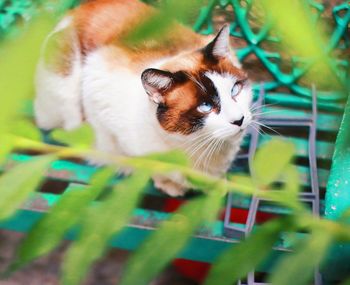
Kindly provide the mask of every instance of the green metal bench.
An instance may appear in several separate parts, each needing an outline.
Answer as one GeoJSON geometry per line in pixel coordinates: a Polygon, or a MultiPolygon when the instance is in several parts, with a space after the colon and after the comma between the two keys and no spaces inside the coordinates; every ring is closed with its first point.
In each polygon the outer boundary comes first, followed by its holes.
{"type": "MultiPolygon", "coordinates": [[[[253,1],[223,0],[210,0],[207,5],[201,8],[194,26],[195,30],[206,35],[214,32],[213,18],[218,12],[228,14],[231,20],[231,35],[245,43],[244,47],[237,50],[238,56],[244,63],[253,57],[265,67],[265,71],[272,78],[254,85],[255,98],[259,98],[259,91],[263,92],[266,105],[263,110],[274,115],[269,116],[303,120],[313,116],[312,103],[312,88],[302,84],[300,79],[307,73],[308,67],[300,67],[301,58],[292,58],[290,72],[282,71],[283,56],[275,52],[266,51],[263,47],[265,43],[277,43],[279,39],[268,34],[271,27],[267,24],[256,31],[250,21],[253,1]]],[[[315,145],[318,178],[316,188],[320,201],[321,214],[330,219],[337,219],[342,212],[350,207],[350,151],[350,141],[348,133],[350,126],[350,101],[346,102],[345,98],[334,92],[325,92],[317,89],[317,138],[315,145]]],[[[34,195],[13,218],[0,224],[3,229],[26,232],[54,204],[58,201],[64,191],[73,191],[79,185],[86,184],[97,168],[82,163],[60,159],[52,164],[48,173],[46,187],[34,195]],[[59,181],[60,189],[49,188],[51,181],[59,181]]],[[[227,208],[225,220],[218,220],[212,230],[199,231],[179,257],[198,261],[211,262],[230,245],[240,240],[226,227],[231,225],[238,232],[246,234],[247,224],[232,217],[236,213],[233,209],[245,209],[245,215],[249,215],[254,201],[239,197],[230,197],[227,208]]],[[[145,207],[135,210],[133,221],[119,236],[112,241],[113,246],[129,250],[135,249],[159,222],[165,220],[170,214],[163,211],[161,207],[155,209],[146,202],[145,207]]],[[[301,175],[301,183],[306,193],[312,188],[312,167],[309,163],[309,142],[308,133],[303,127],[289,131],[283,124],[276,129],[296,145],[297,159],[296,163],[301,175]]],[[[350,17],[350,7],[348,1],[332,8],[333,29],[327,49],[332,50],[336,49],[343,50],[350,47],[349,29],[350,17]]],[[[33,11],[32,1],[0,1],[0,29],[4,30],[19,18],[29,16],[33,11]]],[[[328,272],[324,272],[327,280],[334,278],[334,267],[339,272],[349,270],[341,259],[350,256],[350,248],[338,246],[332,254],[328,272]]],[[[34,155],[19,153],[13,153],[2,167],[2,172],[15,165],[31,160],[34,155]]],[[[265,203],[256,202],[254,206],[259,213],[282,214],[284,210],[265,203]]],[[[169,199],[150,186],[147,192],[147,200],[157,201],[157,206],[169,199]]],[[[259,145],[279,135],[264,128],[265,133],[259,136],[257,141],[259,145]]],[[[325,5],[309,0],[309,4],[316,10],[317,19],[325,10],[325,5]]],[[[338,63],[345,68],[344,77],[349,70],[350,61],[343,60],[338,63]]],[[[288,248],[288,242],[282,239],[280,245],[281,253],[288,248]]],[[[243,148],[248,150],[251,141],[248,137],[244,142],[243,148]]],[[[66,238],[73,239],[76,234],[73,230],[66,238]]],[[[248,280],[248,284],[257,284],[252,276],[248,280]]],[[[233,169],[242,169],[245,165],[236,164],[233,169]]],[[[26,115],[31,118],[30,107],[26,115]]]]}

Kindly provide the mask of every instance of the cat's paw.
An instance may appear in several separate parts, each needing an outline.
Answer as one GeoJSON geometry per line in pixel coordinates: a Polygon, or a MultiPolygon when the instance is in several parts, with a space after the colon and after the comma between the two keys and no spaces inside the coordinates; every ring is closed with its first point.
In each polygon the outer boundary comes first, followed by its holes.
{"type": "Polygon", "coordinates": [[[157,177],[153,177],[154,185],[156,188],[172,197],[182,196],[186,193],[187,189],[188,188],[184,185],[176,182],[166,177],[158,176],[157,177]]]}

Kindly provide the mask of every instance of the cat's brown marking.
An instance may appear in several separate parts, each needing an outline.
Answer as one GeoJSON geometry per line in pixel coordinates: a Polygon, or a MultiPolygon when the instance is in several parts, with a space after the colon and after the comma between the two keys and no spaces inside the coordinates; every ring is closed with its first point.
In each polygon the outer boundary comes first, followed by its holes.
{"type": "Polygon", "coordinates": [[[166,71],[177,72],[184,72],[188,77],[186,83],[175,83],[170,89],[165,91],[163,95],[165,99],[165,103],[159,108],[158,117],[160,123],[164,129],[170,132],[175,132],[187,135],[199,129],[203,125],[202,121],[206,116],[198,111],[197,107],[204,102],[210,102],[214,104],[214,111],[220,112],[220,104],[213,101],[215,90],[209,90],[208,84],[204,82],[203,75],[206,72],[216,72],[220,74],[230,74],[239,81],[243,81],[247,79],[247,74],[241,69],[233,65],[230,59],[226,58],[220,58],[216,61],[208,61],[205,57],[201,50],[199,50],[170,62],[165,67],[166,71]],[[201,86],[205,86],[206,92],[203,92],[201,86]]]}
{"type": "Polygon", "coordinates": [[[158,111],[158,119],[160,123],[164,129],[170,132],[174,132],[184,134],[190,134],[197,125],[191,124],[190,118],[193,118],[193,120],[200,120],[203,116],[203,114],[199,113],[196,109],[200,101],[200,97],[195,95],[197,91],[193,83],[189,81],[182,86],[175,89],[165,96],[165,103],[159,106],[158,111]]]}

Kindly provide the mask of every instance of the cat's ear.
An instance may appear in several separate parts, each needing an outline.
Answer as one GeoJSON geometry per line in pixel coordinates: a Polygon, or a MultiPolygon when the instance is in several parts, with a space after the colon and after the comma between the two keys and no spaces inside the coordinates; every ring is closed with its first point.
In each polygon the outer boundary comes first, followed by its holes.
{"type": "Polygon", "coordinates": [[[206,46],[205,47],[203,51],[206,58],[211,59],[217,59],[221,57],[225,57],[229,56],[230,52],[230,28],[229,24],[225,24],[220,30],[214,39],[206,46]]]}
{"type": "Polygon", "coordinates": [[[145,70],[144,70],[141,76],[142,83],[145,90],[148,95],[150,96],[151,100],[158,104],[163,103],[164,103],[164,99],[163,94],[166,90],[170,88],[173,83],[173,75],[171,72],[150,68],[145,70]]]}

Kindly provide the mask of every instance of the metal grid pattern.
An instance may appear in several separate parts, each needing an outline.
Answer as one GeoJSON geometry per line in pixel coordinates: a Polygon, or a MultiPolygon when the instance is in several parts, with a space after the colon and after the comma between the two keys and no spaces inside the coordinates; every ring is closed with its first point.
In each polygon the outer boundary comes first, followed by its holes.
{"type": "MultiPolygon", "coordinates": [[[[264,88],[266,92],[275,91],[280,87],[286,87],[293,93],[302,97],[311,99],[312,95],[312,90],[300,82],[301,80],[311,68],[315,65],[315,61],[308,59],[295,56],[288,58],[283,57],[281,53],[275,51],[264,44],[271,44],[280,43],[281,39],[276,35],[272,33],[273,25],[266,19],[265,21],[259,20],[259,13],[257,10],[261,11],[262,7],[257,7],[260,1],[250,0],[210,0],[207,5],[202,8],[193,29],[204,34],[210,34],[214,33],[214,15],[217,10],[225,11],[229,11],[231,36],[244,40],[245,46],[237,50],[237,55],[241,61],[245,61],[248,57],[252,55],[258,58],[274,79],[264,82],[264,88]],[[284,70],[283,65],[286,61],[290,62],[291,67],[288,71],[284,70]]],[[[328,41],[324,49],[326,55],[337,49],[343,50],[350,47],[349,30],[348,25],[350,21],[350,6],[347,0],[331,9],[331,17],[333,21],[333,27],[328,41]]],[[[310,16],[316,28],[319,21],[325,14],[329,13],[326,8],[326,3],[320,3],[313,0],[307,0],[307,2],[313,12],[310,16]]],[[[344,99],[341,93],[335,95],[334,91],[330,97],[329,93],[319,89],[318,95],[319,103],[328,102],[335,102],[344,99]]],[[[350,63],[346,60],[339,60],[337,64],[345,78],[350,63]]],[[[257,91],[259,86],[255,86],[257,91]]],[[[270,100],[270,95],[266,97],[270,100]]]]}
{"type": "MultiPolygon", "coordinates": [[[[293,128],[297,130],[299,128],[304,127],[308,128],[309,133],[308,138],[308,149],[309,169],[310,183],[311,191],[304,191],[300,192],[300,201],[311,204],[312,212],[316,215],[320,215],[320,207],[319,186],[318,182],[316,154],[317,110],[317,94],[314,86],[312,89],[312,107],[311,116],[304,118],[294,118],[278,116],[271,117],[267,116],[257,118],[268,127],[274,127],[293,128]]],[[[260,198],[254,197],[250,199],[247,218],[245,225],[236,225],[230,222],[232,213],[230,208],[235,207],[234,194],[230,193],[227,198],[224,222],[224,232],[228,237],[241,239],[249,235],[256,223],[256,218],[261,202],[268,201],[260,198]]],[[[251,173],[251,163],[259,142],[259,129],[249,129],[250,137],[250,142],[248,152],[237,157],[238,161],[242,160],[246,162],[251,173]]],[[[247,283],[239,283],[239,285],[267,285],[267,283],[256,282],[254,271],[247,276],[247,283]]],[[[254,104],[257,108],[261,107],[264,101],[265,90],[261,87],[258,99],[254,104]]],[[[314,285],[322,285],[320,274],[316,270],[314,281],[314,285]]]]}

